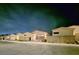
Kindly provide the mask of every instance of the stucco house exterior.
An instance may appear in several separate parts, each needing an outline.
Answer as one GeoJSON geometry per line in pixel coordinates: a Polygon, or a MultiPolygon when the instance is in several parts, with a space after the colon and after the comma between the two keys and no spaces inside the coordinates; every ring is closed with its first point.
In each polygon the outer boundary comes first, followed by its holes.
{"type": "Polygon", "coordinates": [[[43,31],[36,30],[32,32],[32,38],[31,36],[32,41],[36,41],[41,42],[45,41],[47,38],[48,33],[43,31]]]}
{"type": "Polygon", "coordinates": [[[72,36],[73,34],[74,28],[61,27],[59,28],[55,28],[57,29],[52,30],[52,36],[72,36]]]}
{"type": "Polygon", "coordinates": [[[31,40],[32,33],[28,32],[25,32],[24,34],[23,32],[24,40],[28,41],[32,41],[31,40]]]}
{"type": "Polygon", "coordinates": [[[22,33],[16,33],[16,40],[21,41],[30,41],[31,39],[31,33],[29,32],[26,32],[22,33]]]}
{"type": "Polygon", "coordinates": [[[74,28],[73,34],[76,35],[74,34],[79,33],[79,26],[75,25],[67,27],[70,28],[74,28]]]}
{"type": "Polygon", "coordinates": [[[74,28],[74,30],[73,35],[75,36],[75,40],[78,44],[79,42],[79,26],[75,25],[71,26],[68,27],[70,28],[74,28]]]}
{"type": "Polygon", "coordinates": [[[4,34],[0,35],[0,40],[10,40],[23,41],[30,41],[39,42],[43,42],[56,43],[62,43],[75,44],[76,42],[79,43],[79,26],[72,26],[68,27],[63,27],[57,28],[52,30],[52,35],[49,35],[48,33],[44,31],[36,30],[32,32],[24,32],[9,34],[4,34]]]}
{"type": "Polygon", "coordinates": [[[16,39],[17,41],[24,40],[23,38],[24,38],[22,33],[16,33],[16,39]]]}
{"type": "Polygon", "coordinates": [[[74,28],[61,27],[59,28],[53,29],[52,32],[52,36],[48,36],[47,38],[47,42],[58,43],[73,43],[74,45],[75,41],[75,38],[73,34],[74,28]]]}
{"type": "Polygon", "coordinates": [[[10,40],[16,40],[16,35],[14,34],[10,34],[9,37],[10,40]]]}

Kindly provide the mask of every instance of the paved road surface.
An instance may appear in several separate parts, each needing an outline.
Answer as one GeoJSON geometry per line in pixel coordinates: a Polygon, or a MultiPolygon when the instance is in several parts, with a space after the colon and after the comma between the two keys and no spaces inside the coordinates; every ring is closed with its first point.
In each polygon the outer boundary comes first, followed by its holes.
{"type": "Polygon", "coordinates": [[[75,46],[76,45],[67,45],[63,44],[65,45],[61,44],[60,45],[58,44],[54,44],[42,43],[38,43],[32,42],[34,43],[28,42],[26,43],[12,43],[0,44],[0,55],[61,55],[65,54],[63,55],[72,54],[79,54],[79,45],[75,46]]]}

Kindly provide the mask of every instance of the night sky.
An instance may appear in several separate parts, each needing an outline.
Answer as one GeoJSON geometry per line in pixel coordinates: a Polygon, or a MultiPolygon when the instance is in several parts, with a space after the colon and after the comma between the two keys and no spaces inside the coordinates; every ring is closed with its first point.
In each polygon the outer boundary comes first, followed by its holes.
{"type": "Polygon", "coordinates": [[[56,28],[65,26],[63,27],[65,27],[73,25],[79,25],[79,4],[65,4],[67,3],[63,4],[57,4],[53,3],[49,4],[39,4],[41,3],[36,4],[32,3],[34,4],[26,4],[28,3],[23,4],[19,3],[20,4],[12,4],[8,3],[10,4],[0,4],[0,34],[7,34],[21,32],[31,32],[35,30],[40,30],[49,32],[53,29],[56,28]]]}

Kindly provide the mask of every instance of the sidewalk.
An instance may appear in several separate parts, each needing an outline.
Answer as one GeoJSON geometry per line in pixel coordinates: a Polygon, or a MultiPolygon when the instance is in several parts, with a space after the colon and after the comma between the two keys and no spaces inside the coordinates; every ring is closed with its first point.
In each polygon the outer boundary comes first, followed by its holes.
{"type": "Polygon", "coordinates": [[[65,46],[74,46],[79,47],[79,45],[77,44],[71,44],[59,43],[54,43],[42,42],[37,42],[29,41],[25,42],[21,41],[13,41],[5,40],[0,41],[2,42],[6,42],[19,43],[30,44],[34,44],[47,45],[52,45],[65,46]]]}

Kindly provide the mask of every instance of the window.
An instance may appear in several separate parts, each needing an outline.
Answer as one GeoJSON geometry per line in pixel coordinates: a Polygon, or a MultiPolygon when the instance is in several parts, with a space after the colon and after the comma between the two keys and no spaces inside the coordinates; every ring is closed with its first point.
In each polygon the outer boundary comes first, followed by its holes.
{"type": "Polygon", "coordinates": [[[59,32],[52,32],[55,34],[59,34],[59,32]]]}
{"type": "Polygon", "coordinates": [[[23,35],[26,36],[28,35],[23,35]]]}

